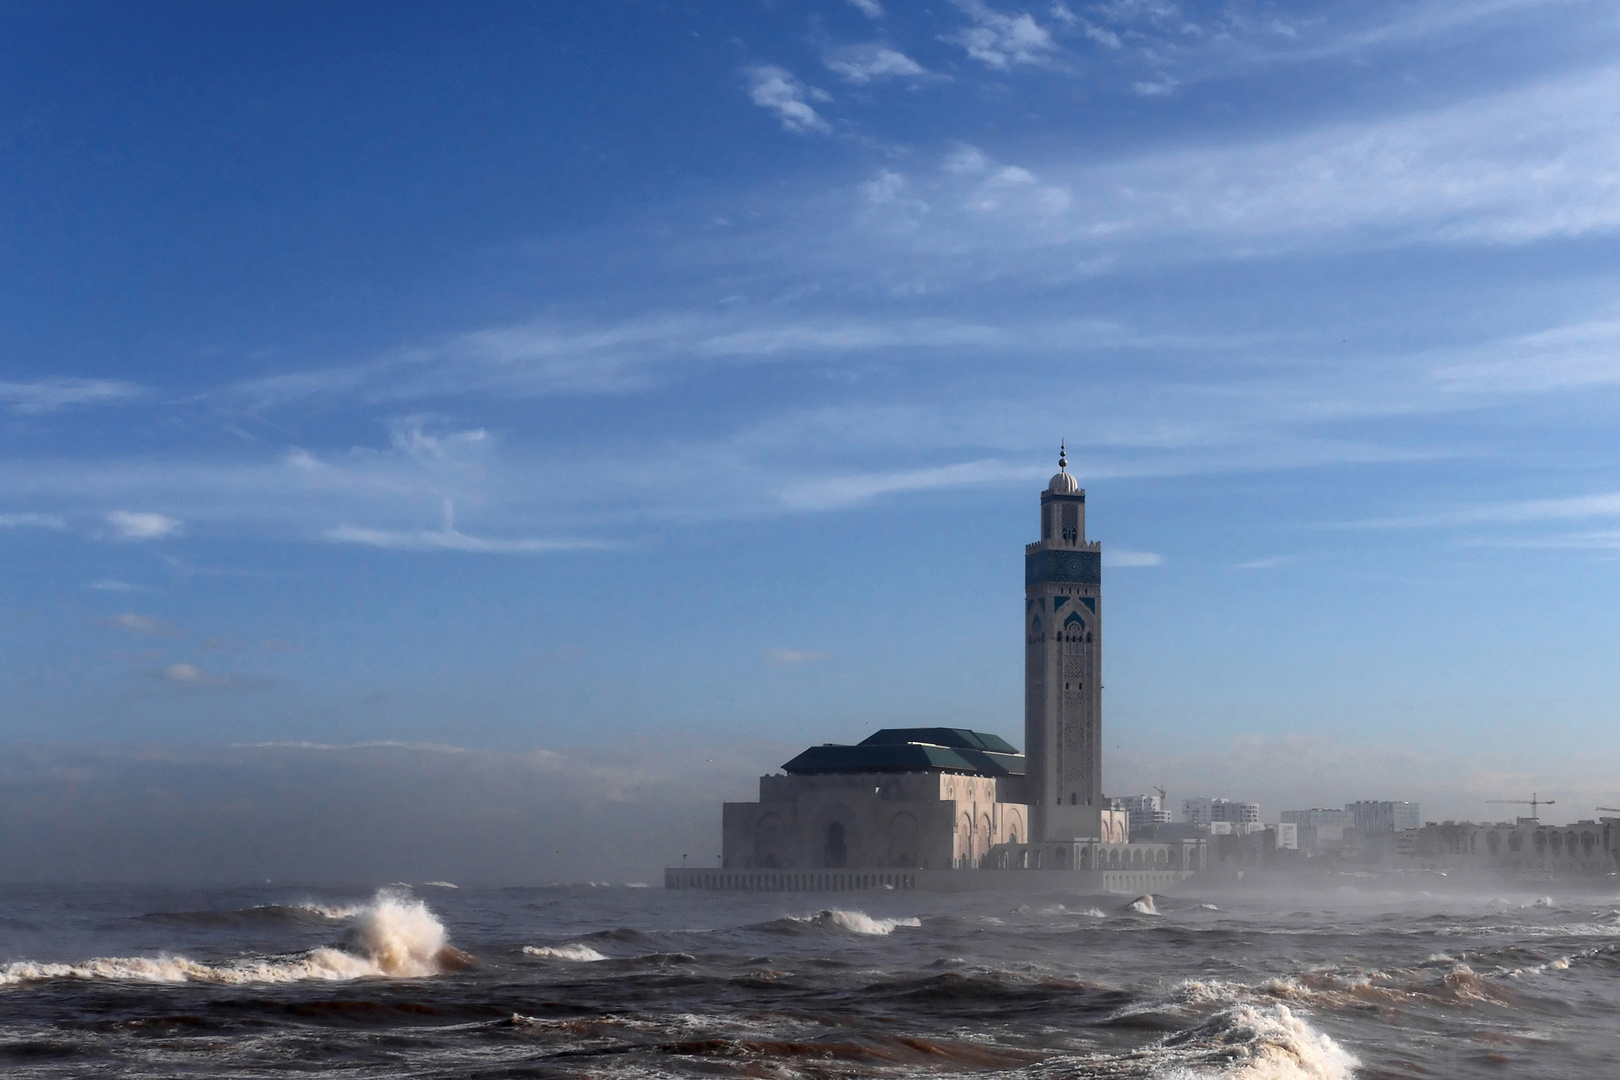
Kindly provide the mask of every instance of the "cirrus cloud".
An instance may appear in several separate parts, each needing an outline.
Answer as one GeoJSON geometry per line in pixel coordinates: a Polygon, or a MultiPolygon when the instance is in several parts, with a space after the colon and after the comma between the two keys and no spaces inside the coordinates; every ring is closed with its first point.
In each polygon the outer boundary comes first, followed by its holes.
{"type": "Polygon", "coordinates": [[[830,101],[831,97],[823,91],[807,86],[782,67],[771,65],[760,65],[746,70],[750,80],[750,97],[755,104],[776,113],[784,129],[795,134],[822,133],[830,132],[832,126],[816,112],[807,99],[830,101]]]}
{"type": "Polygon", "coordinates": [[[183,524],[180,520],[156,512],[135,512],[119,510],[107,513],[106,519],[120,539],[140,540],[165,538],[179,533],[183,524]]]}

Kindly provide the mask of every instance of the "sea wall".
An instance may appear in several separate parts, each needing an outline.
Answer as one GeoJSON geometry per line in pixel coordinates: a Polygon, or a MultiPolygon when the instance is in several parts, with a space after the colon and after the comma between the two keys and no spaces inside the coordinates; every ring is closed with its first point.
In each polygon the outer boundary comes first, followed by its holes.
{"type": "Polygon", "coordinates": [[[1194,874],[1188,871],[1156,870],[1083,871],[976,869],[843,870],[832,869],[802,870],[695,868],[669,868],[665,870],[665,888],[763,892],[830,892],[916,890],[939,892],[997,891],[1002,892],[1135,895],[1166,891],[1194,874]]]}

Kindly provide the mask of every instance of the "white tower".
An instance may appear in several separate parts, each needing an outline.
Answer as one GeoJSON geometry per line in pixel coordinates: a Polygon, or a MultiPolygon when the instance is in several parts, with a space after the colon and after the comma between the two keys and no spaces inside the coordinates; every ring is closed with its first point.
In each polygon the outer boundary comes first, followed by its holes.
{"type": "Polygon", "coordinates": [[[1066,448],[1060,449],[1059,470],[1041,497],[1041,540],[1026,546],[1026,717],[1025,746],[1031,843],[1101,838],[1101,703],[1100,542],[1087,542],[1085,532],[1085,493],[1066,469],[1066,448]]]}

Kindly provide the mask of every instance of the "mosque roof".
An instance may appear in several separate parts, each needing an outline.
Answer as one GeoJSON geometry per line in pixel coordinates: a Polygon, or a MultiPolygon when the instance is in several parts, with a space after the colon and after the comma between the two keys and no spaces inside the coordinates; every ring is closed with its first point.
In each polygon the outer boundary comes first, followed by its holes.
{"type": "Polygon", "coordinates": [[[955,728],[900,728],[880,730],[857,745],[826,744],[809,748],[782,766],[787,773],[796,775],[826,773],[885,773],[937,771],[992,776],[1022,776],[1025,772],[1024,757],[1010,744],[996,735],[955,728]]]}

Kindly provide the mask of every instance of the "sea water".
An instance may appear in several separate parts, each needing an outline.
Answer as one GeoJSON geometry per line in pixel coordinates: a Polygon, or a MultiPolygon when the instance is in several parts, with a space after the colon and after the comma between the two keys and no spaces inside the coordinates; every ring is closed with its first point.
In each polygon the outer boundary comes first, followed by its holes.
{"type": "Polygon", "coordinates": [[[1612,1077],[1620,1070],[1620,898],[1597,895],[1436,895],[1347,888],[1285,897],[1196,893],[1137,903],[1128,897],[908,893],[728,894],[605,886],[481,889],[436,882],[349,890],[282,886],[218,890],[11,887],[0,889],[0,1068],[8,1077],[297,1075],[493,1077],[871,1077],[966,1076],[1343,1080],[1347,1078],[1612,1077]]]}

